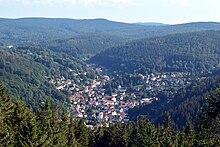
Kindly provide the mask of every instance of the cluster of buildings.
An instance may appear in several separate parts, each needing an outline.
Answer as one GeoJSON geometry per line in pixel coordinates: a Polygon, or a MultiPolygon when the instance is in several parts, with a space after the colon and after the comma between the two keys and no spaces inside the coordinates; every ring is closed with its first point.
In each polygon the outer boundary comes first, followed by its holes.
{"type": "MultiPolygon", "coordinates": [[[[117,79],[117,77],[111,77],[105,74],[101,68],[96,68],[88,66],[90,71],[86,72],[95,72],[96,76],[92,79],[85,80],[67,79],[63,76],[58,76],[53,78],[48,81],[54,85],[56,89],[64,92],[68,93],[69,101],[71,105],[71,109],[74,116],[84,119],[88,127],[101,126],[108,126],[117,122],[123,123],[129,120],[128,113],[129,109],[133,108],[140,105],[152,103],[153,101],[157,101],[160,99],[155,96],[161,91],[166,92],[166,90],[169,94],[174,96],[178,89],[191,82],[192,81],[190,73],[182,73],[178,72],[172,73],[159,73],[155,74],[153,73],[144,75],[142,74],[137,74],[133,75],[133,78],[138,78],[143,84],[136,85],[133,90],[129,87],[119,85],[110,90],[107,85],[117,79]],[[151,94],[146,97],[139,95],[140,91],[151,94]]],[[[85,72],[81,73],[76,74],[86,76],[85,72]]],[[[172,99],[168,99],[167,102],[168,102],[172,99]]],[[[74,72],[72,69],[70,72],[74,72]]]]}
{"type": "Polygon", "coordinates": [[[142,86],[137,86],[136,90],[138,91],[142,89],[144,87],[147,92],[150,93],[151,93],[152,96],[156,94],[161,92],[170,94],[169,95],[169,97],[173,97],[179,89],[192,82],[193,80],[193,79],[190,73],[177,72],[174,72],[170,73],[160,73],[154,74],[154,73],[143,75],[144,74],[139,74],[135,75],[138,76],[141,80],[143,84],[142,86]]]}
{"type": "MultiPolygon", "coordinates": [[[[111,77],[107,75],[103,74],[97,78],[84,82],[79,87],[74,80],[68,79],[62,76],[58,76],[54,78],[49,80],[50,83],[54,85],[57,90],[68,92],[69,96],[69,100],[71,105],[71,108],[75,117],[79,117],[84,119],[88,127],[99,126],[97,127],[104,126],[108,126],[117,122],[123,123],[129,120],[128,114],[128,110],[142,104],[146,104],[150,103],[154,101],[158,101],[159,99],[155,97],[149,98],[137,98],[135,94],[127,91],[127,88],[120,85],[116,88],[112,90],[115,92],[109,92],[106,86],[108,82],[111,82],[111,77]],[[129,96],[129,97],[133,97],[136,99],[124,99],[129,96]]],[[[94,70],[98,72],[102,72],[102,70],[98,68],[92,70],[94,70]]]]}

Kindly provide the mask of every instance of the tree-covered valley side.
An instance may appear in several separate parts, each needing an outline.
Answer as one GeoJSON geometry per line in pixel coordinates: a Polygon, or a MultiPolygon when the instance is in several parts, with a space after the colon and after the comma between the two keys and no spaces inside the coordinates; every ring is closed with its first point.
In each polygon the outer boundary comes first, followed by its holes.
{"type": "Polygon", "coordinates": [[[107,67],[111,70],[121,72],[119,73],[129,72],[131,73],[136,72],[144,74],[148,73],[157,72],[190,72],[194,74],[198,74],[210,71],[214,68],[219,67],[219,47],[220,31],[204,31],[206,32],[187,33],[171,35],[166,36],[140,40],[127,43],[125,45],[111,48],[100,53],[93,57],[91,61],[107,67]]]}
{"type": "Polygon", "coordinates": [[[193,23],[174,25],[151,25],[131,24],[109,21],[104,19],[82,20],[35,18],[24,18],[20,19],[0,19],[0,79],[1,83],[0,87],[0,145],[5,146],[208,146],[215,146],[219,144],[219,103],[220,69],[219,65],[220,59],[220,24],[212,22],[193,23]]]}
{"type": "Polygon", "coordinates": [[[149,105],[142,105],[138,107],[129,110],[129,114],[130,118],[136,119],[137,116],[147,116],[147,117],[150,121],[156,125],[162,124],[162,123],[165,118],[167,114],[170,114],[171,119],[173,122],[173,128],[178,129],[180,129],[186,126],[189,122],[193,124],[191,125],[197,126],[198,116],[198,115],[202,115],[200,114],[202,110],[201,108],[205,106],[205,98],[209,96],[210,94],[214,94],[217,87],[219,86],[220,82],[220,77],[215,75],[216,76],[211,76],[207,78],[203,78],[197,81],[192,83],[184,88],[178,90],[173,99],[168,104],[166,100],[162,100],[158,102],[155,102],[149,105]]]}

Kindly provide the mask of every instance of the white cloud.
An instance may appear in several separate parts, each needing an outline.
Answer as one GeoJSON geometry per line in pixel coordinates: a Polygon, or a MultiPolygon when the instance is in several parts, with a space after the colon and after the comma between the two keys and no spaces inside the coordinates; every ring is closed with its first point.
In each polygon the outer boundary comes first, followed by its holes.
{"type": "Polygon", "coordinates": [[[78,2],[80,2],[86,5],[98,5],[102,4],[102,0],[78,0],[78,2]]]}
{"type": "MultiPolygon", "coordinates": [[[[69,6],[69,4],[74,5],[76,4],[76,0],[11,0],[11,2],[6,1],[8,2],[6,3],[18,3],[26,5],[61,5],[65,4],[64,5],[68,4],[69,6]]],[[[7,0],[3,0],[1,1],[5,1],[7,0]]]]}
{"type": "Polygon", "coordinates": [[[130,5],[134,4],[135,3],[134,0],[111,0],[112,3],[117,4],[130,5]]]}
{"type": "MultiPolygon", "coordinates": [[[[26,5],[37,5],[35,4],[42,5],[68,5],[73,6],[78,4],[82,4],[87,6],[94,5],[112,6],[122,6],[134,4],[136,2],[134,2],[135,0],[10,0],[10,2],[7,1],[9,0],[0,0],[0,2],[14,3],[18,3],[26,5]]],[[[137,1],[139,0],[136,0],[137,1]]]]}
{"type": "MultiPolygon", "coordinates": [[[[96,5],[103,6],[108,6],[112,7],[113,6],[117,6],[121,7],[122,6],[135,5],[151,4],[153,3],[152,0],[4,0],[0,0],[0,2],[15,3],[19,3],[27,5],[37,5],[35,4],[42,5],[65,5],[75,5],[82,4],[88,6],[92,6],[96,5]]],[[[219,0],[209,0],[209,2],[206,1],[208,0],[153,0],[153,1],[157,3],[158,2],[163,4],[164,5],[169,6],[188,7],[194,7],[199,5],[214,4],[219,4],[220,2],[219,0]]]]}
{"type": "Polygon", "coordinates": [[[183,7],[187,7],[189,5],[189,1],[187,0],[179,0],[179,5],[183,7]]]}
{"type": "Polygon", "coordinates": [[[168,6],[175,6],[184,7],[188,7],[193,6],[194,8],[197,4],[198,6],[198,0],[162,0],[165,5],[168,6]]]}

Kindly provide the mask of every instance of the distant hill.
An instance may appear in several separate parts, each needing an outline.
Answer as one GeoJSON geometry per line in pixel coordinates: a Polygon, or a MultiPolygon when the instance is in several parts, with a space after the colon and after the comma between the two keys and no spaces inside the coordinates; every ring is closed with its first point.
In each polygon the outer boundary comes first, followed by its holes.
{"type": "Polygon", "coordinates": [[[146,38],[161,36],[172,34],[190,32],[195,32],[207,30],[220,30],[220,24],[213,22],[202,22],[185,24],[175,25],[145,25],[131,24],[119,22],[110,21],[105,19],[92,19],[78,20],[74,19],[54,18],[28,18],[12,19],[8,19],[0,18],[0,46],[8,45],[13,44],[13,45],[20,44],[40,44],[45,45],[49,48],[52,48],[57,51],[62,51],[66,52],[72,50],[73,55],[90,54],[94,54],[105,49],[113,46],[117,46],[129,41],[146,38]],[[63,49],[55,49],[61,47],[56,42],[68,42],[63,49]],[[90,47],[89,44],[93,44],[90,47]],[[84,50],[90,50],[88,52],[84,50]],[[79,42],[81,42],[79,46],[79,42]],[[85,44],[81,43],[85,42],[85,44]]]}
{"type": "Polygon", "coordinates": [[[94,55],[99,52],[108,48],[122,44],[124,44],[124,40],[122,39],[123,37],[114,36],[110,35],[89,34],[90,35],[85,35],[73,37],[65,39],[58,39],[49,41],[41,42],[40,41],[39,45],[42,45],[54,51],[58,52],[62,52],[75,56],[75,57],[90,56],[94,55]]]}
{"type": "Polygon", "coordinates": [[[96,33],[101,34],[109,34],[119,36],[124,36],[131,39],[144,38],[148,37],[152,37],[170,34],[174,33],[191,32],[199,31],[204,30],[220,30],[220,23],[208,22],[194,23],[175,25],[162,26],[142,25],[124,23],[111,21],[104,19],[93,19],[77,20],[73,19],[53,18],[30,18],[10,19],[6,19],[2,18],[0,21],[0,34],[1,32],[0,38],[7,41],[14,41],[15,43],[20,41],[27,42],[27,38],[29,41],[48,40],[66,38],[75,36],[79,35],[92,34],[96,33]]]}
{"type": "Polygon", "coordinates": [[[148,26],[165,26],[169,24],[167,24],[154,22],[138,22],[133,24],[148,26]]]}
{"type": "Polygon", "coordinates": [[[102,52],[91,58],[91,61],[97,63],[106,67],[114,71],[129,72],[139,72],[143,73],[150,72],[169,72],[180,71],[198,73],[202,72],[207,71],[219,65],[220,61],[220,41],[220,31],[203,31],[205,32],[189,33],[177,34],[147,39],[143,39],[136,41],[131,42],[121,46],[111,48],[102,52]]]}
{"type": "Polygon", "coordinates": [[[128,32],[130,30],[143,29],[144,27],[142,26],[123,23],[115,22],[103,19],[80,20],[69,19],[43,18],[23,18],[19,19],[0,19],[0,34],[1,32],[0,38],[5,40],[9,42],[12,41],[16,43],[17,42],[24,42],[48,40],[67,38],[75,36],[88,34],[91,33],[106,33],[115,34],[115,33],[119,34],[124,32],[128,32]]]}

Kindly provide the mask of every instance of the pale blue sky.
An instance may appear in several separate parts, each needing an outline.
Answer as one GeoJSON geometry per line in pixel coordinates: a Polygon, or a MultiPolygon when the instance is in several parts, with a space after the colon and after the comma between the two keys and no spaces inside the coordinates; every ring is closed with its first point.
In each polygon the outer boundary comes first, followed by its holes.
{"type": "Polygon", "coordinates": [[[0,0],[0,17],[7,18],[34,17],[42,17],[65,18],[81,19],[100,18],[105,18],[111,20],[125,22],[159,22],[171,24],[184,23],[188,22],[203,21],[213,21],[220,22],[220,0],[0,0]]]}

